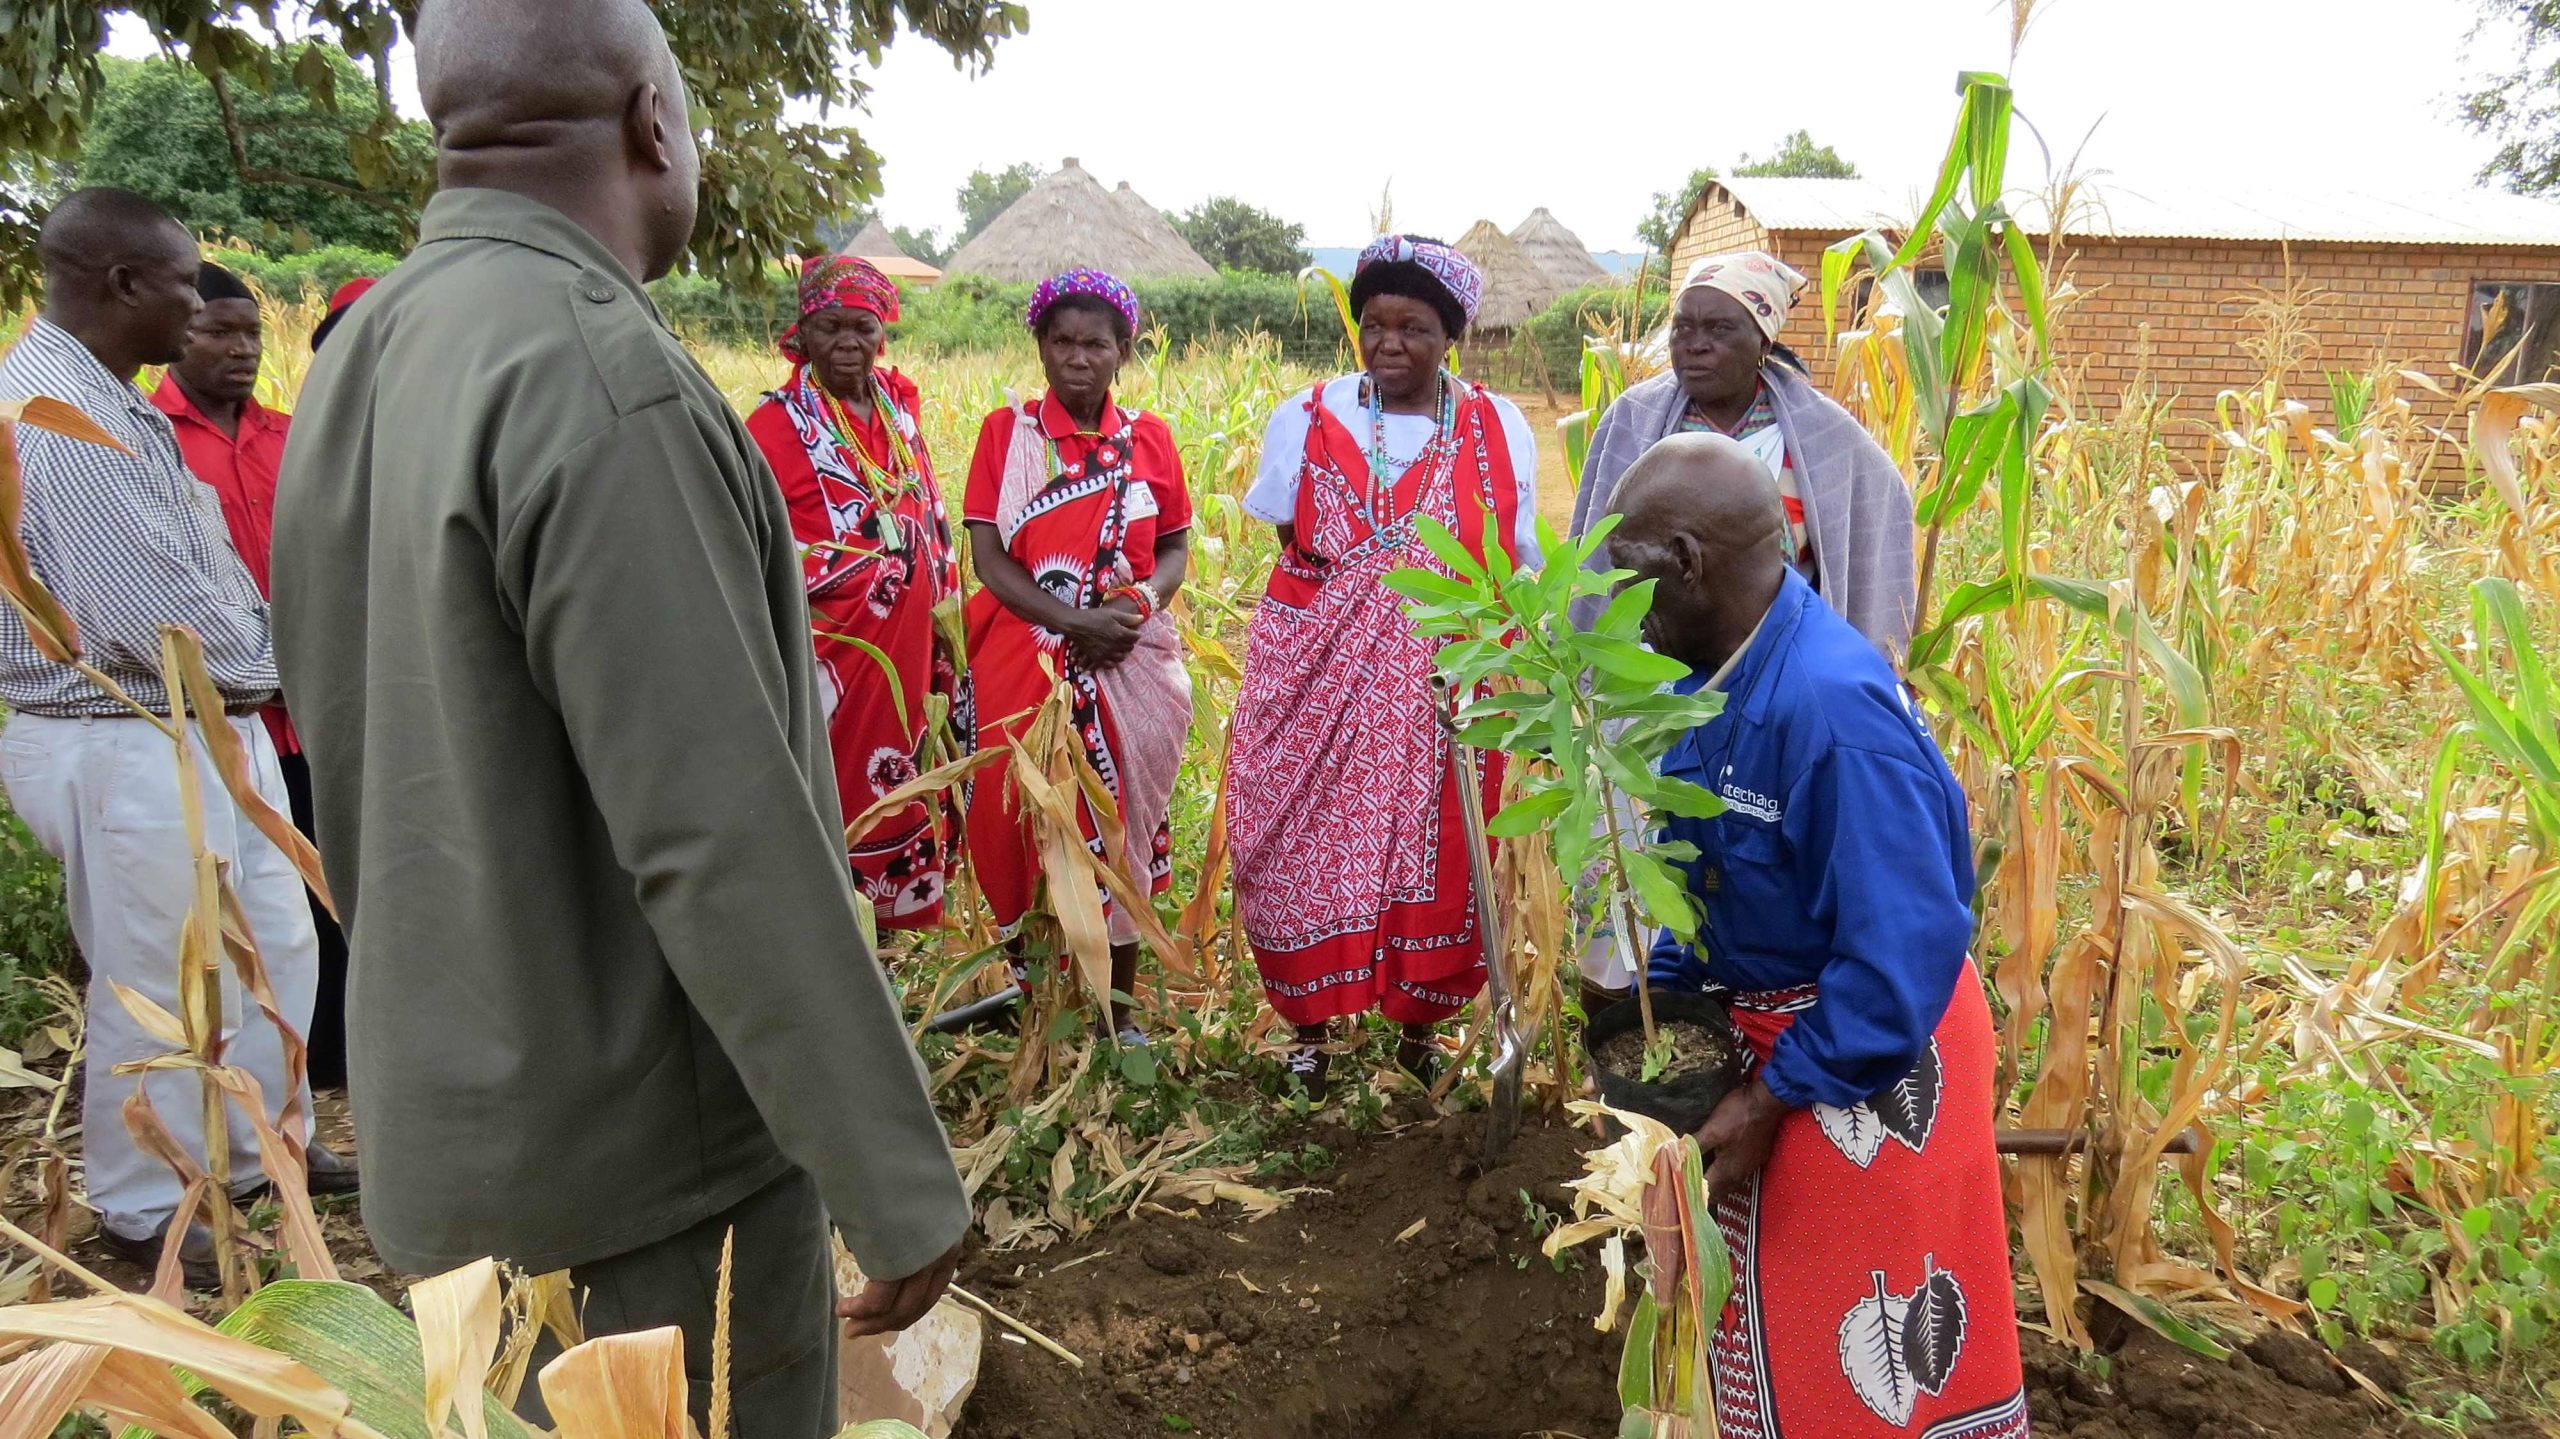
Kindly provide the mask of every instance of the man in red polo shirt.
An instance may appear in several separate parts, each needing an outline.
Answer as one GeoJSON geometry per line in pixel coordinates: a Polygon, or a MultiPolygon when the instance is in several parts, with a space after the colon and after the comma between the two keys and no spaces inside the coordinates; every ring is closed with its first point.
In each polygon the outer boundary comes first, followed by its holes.
{"type": "MultiPolygon", "coordinates": [[[[170,420],[189,470],[215,491],[230,537],[262,597],[268,594],[276,484],[291,415],[263,406],[254,395],[262,354],[262,320],[255,298],[234,274],[208,261],[200,269],[197,288],[204,304],[189,331],[185,355],[167,370],[151,400],[170,420]]],[[[346,1082],[344,1009],[347,951],[342,934],[314,899],[313,915],[320,943],[320,979],[308,1047],[309,1077],[315,1087],[342,1087],[346,1082]]],[[[262,712],[277,749],[297,827],[312,831],[310,772],[281,702],[262,712]]],[[[311,1178],[315,1194],[343,1187],[330,1161],[314,1148],[311,1178]]]]}

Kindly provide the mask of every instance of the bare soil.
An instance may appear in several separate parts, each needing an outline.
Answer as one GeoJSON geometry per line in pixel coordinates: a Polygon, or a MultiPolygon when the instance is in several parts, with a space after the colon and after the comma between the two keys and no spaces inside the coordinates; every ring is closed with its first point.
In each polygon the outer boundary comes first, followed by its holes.
{"type": "MultiPolygon", "coordinates": [[[[1314,1135],[1345,1158],[1291,1205],[1256,1222],[1227,1205],[1208,1213],[1149,1212],[1027,1265],[1017,1256],[979,1255],[963,1278],[979,1294],[1059,1340],[1087,1362],[1082,1372],[1031,1346],[992,1340],[959,1439],[1119,1439],[1187,1432],[1224,1439],[1299,1439],[1312,1435],[1395,1435],[1402,1439],[1512,1439],[1522,1435],[1607,1436],[1617,1431],[1613,1373],[1621,1338],[1592,1326],[1604,1280],[1592,1254],[1557,1269],[1536,1252],[1547,1222],[1529,1207],[1569,1208],[1561,1183],[1579,1172],[1589,1132],[1533,1123],[1491,1173],[1475,1159],[1481,1119],[1461,1115],[1370,1138],[1314,1135]]],[[[2360,1392],[2316,1342],[2270,1333],[2218,1364],[2129,1325],[2118,1325],[2103,1355],[2088,1359],[2030,1332],[2021,1338],[2036,1433],[2073,1439],[2185,1439],[2194,1434],[2313,1439],[2415,1439],[2428,1430],[2360,1392]]],[[[2359,1342],[2348,1358],[2384,1388],[2404,1392],[2416,1376],[2412,1362],[2359,1342]]],[[[2544,1432],[2528,1421],[2511,1420],[2470,1432],[2514,1439],[2544,1432]]]]}
{"type": "MultiPolygon", "coordinates": [[[[1670,1039],[1670,1058],[1655,1083],[1688,1075],[1720,1072],[1732,1064],[1737,1055],[1727,1037],[1705,1026],[1684,1021],[1667,1019],[1656,1022],[1656,1033],[1670,1039]]],[[[1593,1052],[1595,1061],[1609,1072],[1627,1079],[1644,1079],[1646,1039],[1641,1027],[1613,1035],[1593,1052]]]]}

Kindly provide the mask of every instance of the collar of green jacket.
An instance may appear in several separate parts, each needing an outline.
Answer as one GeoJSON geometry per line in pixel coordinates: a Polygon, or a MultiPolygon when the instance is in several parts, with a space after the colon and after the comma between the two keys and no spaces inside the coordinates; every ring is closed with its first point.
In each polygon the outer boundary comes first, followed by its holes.
{"type": "Polygon", "coordinates": [[[537,200],[505,190],[469,187],[440,190],[426,205],[420,222],[419,247],[450,240],[488,239],[525,246],[580,266],[586,283],[607,282],[635,297],[655,322],[664,323],[647,292],[603,243],[563,212],[537,200]]]}

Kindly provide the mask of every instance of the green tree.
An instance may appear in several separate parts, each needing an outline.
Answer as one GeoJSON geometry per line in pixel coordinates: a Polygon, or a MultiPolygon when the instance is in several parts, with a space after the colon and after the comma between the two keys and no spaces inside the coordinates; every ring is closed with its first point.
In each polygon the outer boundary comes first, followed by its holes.
{"type": "Polygon", "coordinates": [[[1655,193],[1650,213],[1635,227],[1638,238],[1653,249],[1667,251],[1690,210],[1707,185],[1719,176],[1713,167],[1702,167],[1692,171],[1683,185],[1673,190],[1655,193]]]}
{"type": "Polygon", "coordinates": [[[429,165],[434,143],[424,122],[380,122],[379,103],[361,70],[332,45],[306,44],[278,56],[283,73],[267,94],[243,87],[232,99],[243,153],[232,153],[229,127],[211,82],[193,66],[166,60],[106,60],[104,90],[75,167],[78,183],[117,185],[155,197],[198,234],[222,233],[277,251],[340,244],[375,250],[399,250],[414,227],[417,206],[410,194],[366,188],[350,156],[358,138],[379,135],[393,165],[417,173],[429,165]],[[295,76],[325,70],[338,103],[325,108],[295,76]],[[246,180],[244,174],[297,176],[282,182],[246,180]]]}
{"type": "Polygon", "coordinates": [[[2515,34],[2497,36],[2496,53],[2513,58],[2507,68],[2492,71],[2480,87],[2459,97],[2459,112],[2471,128],[2498,141],[2500,145],[2478,177],[2526,194],[2560,191],[2560,0],[2475,0],[2483,16],[2472,37],[2476,47],[2490,26],[2513,25],[2515,34]]]}
{"type": "Polygon", "coordinates": [[[1831,146],[1815,144],[1807,131],[1801,129],[1784,137],[1769,157],[1755,160],[1745,155],[1733,172],[1738,177],[1859,178],[1859,171],[1854,164],[1844,159],[1831,146]]]}
{"type": "Polygon", "coordinates": [[[1179,233],[1205,260],[1222,269],[1237,269],[1292,276],[1311,264],[1311,256],[1304,246],[1304,227],[1231,196],[1212,197],[1182,214],[1168,216],[1179,233]]]}
{"type": "MultiPolygon", "coordinates": [[[[1768,157],[1756,160],[1745,154],[1732,173],[1738,177],[1858,178],[1859,170],[1831,147],[1815,143],[1807,131],[1800,130],[1782,138],[1768,157]]],[[[1639,239],[1656,250],[1669,250],[1688,214],[1707,185],[1720,176],[1712,166],[1693,170],[1679,189],[1655,193],[1650,213],[1636,226],[1639,239]]],[[[2550,0],[2556,9],[2560,9],[2560,0],[2550,0]]]]}
{"type": "MultiPolygon", "coordinates": [[[[878,193],[880,159],[853,128],[825,117],[859,113],[871,89],[865,78],[902,29],[922,36],[963,64],[984,66],[997,43],[1028,28],[1027,10],[1013,0],[656,0],[652,5],[679,60],[705,140],[700,211],[689,259],[718,280],[749,287],[766,284],[766,265],[812,244],[819,224],[878,193]],[[816,100],[818,120],[793,119],[785,108],[797,100],[816,100]]],[[[41,178],[80,157],[105,88],[104,44],[109,16],[130,15],[148,39],[192,64],[211,85],[236,170],[256,170],[243,157],[248,133],[237,112],[244,92],[270,93],[289,75],[324,112],[339,109],[334,71],[304,62],[277,34],[329,39],[371,73],[376,99],[388,93],[388,59],[415,22],[418,0],[269,0],[248,7],[231,0],[108,0],[104,3],[0,4],[0,155],[25,160],[41,178]]],[[[349,133],[347,158],[363,190],[416,203],[433,186],[431,164],[403,156],[392,141],[398,117],[382,105],[370,130],[349,133]]],[[[35,266],[25,227],[0,224],[0,306],[15,306],[33,291],[35,266]]],[[[330,176],[250,173],[243,179],[328,190],[330,176]]]]}
{"type": "Polygon", "coordinates": [[[963,221],[948,248],[955,251],[982,231],[1001,213],[1030,189],[1043,175],[1041,168],[1030,162],[1021,162],[995,173],[982,168],[974,170],[954,196],[963,221]]]}

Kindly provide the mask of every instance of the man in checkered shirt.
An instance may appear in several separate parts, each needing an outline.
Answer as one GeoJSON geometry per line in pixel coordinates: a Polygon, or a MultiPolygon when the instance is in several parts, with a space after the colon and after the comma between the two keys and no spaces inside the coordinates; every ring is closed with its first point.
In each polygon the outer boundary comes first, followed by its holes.
{"type": "MultiPolygon", "coordinates": [[[[139,368],[178,361],[198,307],[199,248],[183,226],[139,194],[99,186],[70,194],[47,217],[40,236],[46,306],[0,363],[0,398],[47,395],[74,405],[116,437],[130,454],[22,426],[14,433],[26,496],[21,531],[37,574],[71,613],[85,659],[138,702],[165,713],[169,700],[159,672],[161,624],[194,629],[263,796],[281,810],[288,804],[275,749],[256,712],[279,694],[264,604],[228,536],[215,493],[188,471],[168,420],[133,383],[139,368]]],[[[90,680],[39,653],[14,610],[0,609],[0,699],[11,713],[0,735],[0,784],[36,838],[63,861],[71,925],[90,970],[83,1126],[87,1193],[110,1249],[155,1264],[182,1191],[176,1173],[136,1147],[122,1110],[138,1084],[176,1140],[204,1162],[203,1109],[198,1077],[182,1070],[119,1076],[114,1067],[165,1052],[113,995],[113,980],[178,1013],[178,934],[194,897],[193,865],[171,741],[90,680]]],[[[299,875],[228,797],[196,740],[205,843],[225,863],[288,1023],[307,1026],[316,988],[316,937],[299,875]]],[[[228,1061],[256,1075],[271,1111],[287,1094],[282,1041],[225,965],[221,1001],[228,1061]]],[[[254,1134],[235,1110],[229,1132],[235,1190],[262,1183],[254,1134]]],[[[210,1241],[200,1224],[181,1247],[191,1283],[212,1276],[210,1241]]]]}

